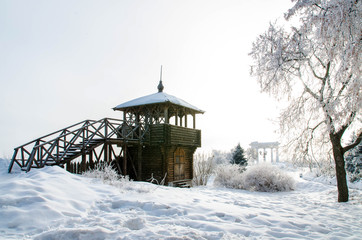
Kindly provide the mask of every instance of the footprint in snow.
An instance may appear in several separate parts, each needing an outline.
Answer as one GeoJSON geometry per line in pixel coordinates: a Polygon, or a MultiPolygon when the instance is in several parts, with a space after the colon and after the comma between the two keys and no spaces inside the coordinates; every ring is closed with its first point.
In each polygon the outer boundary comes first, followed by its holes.
{"type": "Polygon", "coordinates": [[[131,230],[139,230],[145,227],[145,220],[141,218],[135,217],[137,218],[132,218],[124,222],[123,226],[131,230]]]}
{"type": "Polygon", "coordinates": [[[215,215],[220,218],[221,218],[225,217],[225,213],[220,212],[216,212],[215,215]]]}
{"type": "Polygon", "coordinates": [[[245,217],[248,219],[251,219],[257,217],[257,215],[255,214],[249,214],[245,217]]]}

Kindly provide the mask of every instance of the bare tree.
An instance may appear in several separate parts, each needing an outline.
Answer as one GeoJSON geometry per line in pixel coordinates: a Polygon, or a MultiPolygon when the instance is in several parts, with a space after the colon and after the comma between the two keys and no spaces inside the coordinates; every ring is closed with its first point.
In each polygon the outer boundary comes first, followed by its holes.
{"type": "Polygon", "coordinates": [[[361,80],[362,64],[361,60],[362,22],[362,11],[361,0],[292,0],[296,3],[285,15],[286,24],[293,25],[290,29],[286,27],[280,27],[275,23],[271,24],[266,32],[258,37],[254,43],[250,54],[254,61],[251,70],[251,75],[256,77],[262,91],[275,96],[279,100],[284,100],[288,101],[288,107],[281,112],[280,119],[281,133],[289,139],[289,145],[301,157],[313,157],[316,147],[326,153],[330,152],[334,159],[336,172],[339,202],[345,202],[349,199],[345,168],[344,153],[361,142],[361,127],[362,85],[361,80]],[[353,143],[343,146],[342,139],[347,131],[353,129],[357,132],[357,138],[353,143]]]}

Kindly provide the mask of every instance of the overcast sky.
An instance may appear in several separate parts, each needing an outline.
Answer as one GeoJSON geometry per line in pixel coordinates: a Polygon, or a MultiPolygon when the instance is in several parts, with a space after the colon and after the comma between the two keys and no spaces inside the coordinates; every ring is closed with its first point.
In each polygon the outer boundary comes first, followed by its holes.
{"type": "Polygon", "coordinates": [[[276,127],[271,120],[277,116],[276,104],[272,98],[260,93],[256,80],[249,76],[251,60],[248,54],[256,37],[267,29],[269,22],[279,18],[293,4],[288,0],[114,0],[55,1],[46,0],[0,0],[0,157],[10,157],[13,153],[13,148],[46,134],[87,119],[97,120],[106,117],[122,118],[121,112],[115,112],[111,109],[119,104],[139,97],[157,92],[161,64],[163,65],[164,92],[178,97],[207,112],[197,118],[197,128],[202,129],[202,144],[204,150],[216,149],[229,150],[239,142],[245,149],[251,141],[278,141],[278,135],[274,133],[276,127]]]}

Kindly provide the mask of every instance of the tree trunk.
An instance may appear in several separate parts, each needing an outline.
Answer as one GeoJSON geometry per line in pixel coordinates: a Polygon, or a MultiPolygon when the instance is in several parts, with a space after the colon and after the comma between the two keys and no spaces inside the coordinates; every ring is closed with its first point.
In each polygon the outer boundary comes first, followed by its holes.
{"type": "Polygon", "coordinates": [[[330,133],[330,137],[332,145],[333,154],[335,162],[336,177],[337,181],[338,197],[338,202],[346,202],[349,200],[349,196],[347,183],[345,167],[344,154],[343,149],[340,142],[341,141],[340,137],[330,133]]]}

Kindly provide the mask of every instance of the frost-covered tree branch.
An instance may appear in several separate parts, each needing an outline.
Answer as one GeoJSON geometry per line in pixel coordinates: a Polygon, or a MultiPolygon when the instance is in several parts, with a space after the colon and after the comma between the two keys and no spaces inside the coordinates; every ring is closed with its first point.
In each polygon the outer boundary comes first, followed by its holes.
{"type": "Polygon", "coordinates": [[[335,162],[339,193],[339,201],[348,201],[348,189],[345,181],[344,158],[343,154],[356,144],[343,147],[341,142],[348,130],[362,129],[361,122],[362,96],[362,82],[361,78],[362,68],[362,10],[361,1],[351,0],[292,0],[296,3],[284,16],[287,21],[296,18],[301,23],[288,29],[271,22],[266,32],[258,37],[253,44],[251,53],[254,63],[251,67],[251,75],[256,77],[262,91],[274,96],[279,100],[287,101],[290,105],[280,114],[280,125],[281,133],[287,138],[288,146],[294,150],[294,155],[303,158],[311,156],[321,158],[329,158],[332,149],[335,162]],[[319,155],[314,149],[319,149],[319,155]]]}
{"type": "Polygon", "coordinates": [[[344,147],[344,152],[346,152],[352,149],[358,145],[362,142],[362,132],[361,130],[357,136],[356,140],[350,144],[344,147]]]}

